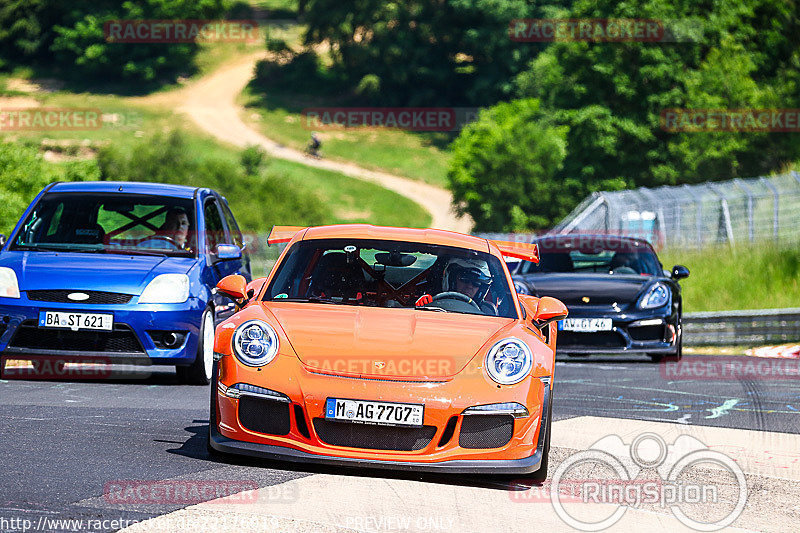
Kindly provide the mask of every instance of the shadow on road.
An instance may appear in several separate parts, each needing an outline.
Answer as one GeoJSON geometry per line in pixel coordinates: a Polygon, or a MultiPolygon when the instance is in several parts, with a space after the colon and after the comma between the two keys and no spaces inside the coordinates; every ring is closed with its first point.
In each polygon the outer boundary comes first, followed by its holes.
{"type": "Polygon", "coordinates": [[[288,462],[225,454],[215,454],[212,458],[207,450],[208,420],[193,420],[191,425],[183,429],[189,434],[186,441],[178,448],[166,450],[170,453],[216,463],[222,466],[232,466],[265,469],[300,475],[325,474],[331,475],[365,477],[388,479],[409,480],[439,484],[493,489],[507,491],[524,491],[537,484],[523,476],[497,476],[408,472],[360,467],[331,466],[288,462]]]}

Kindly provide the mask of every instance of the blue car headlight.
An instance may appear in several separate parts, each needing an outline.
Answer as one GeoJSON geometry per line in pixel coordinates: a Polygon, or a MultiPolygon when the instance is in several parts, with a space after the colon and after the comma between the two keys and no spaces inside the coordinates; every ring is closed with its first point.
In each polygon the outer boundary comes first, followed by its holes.
{"type": "Polygon", "coordinates": [[[157,276],[151,281],[147,285],[139,298],[139,303],[158,304],[181,303],[186,302],[189,296],[190,290],[190,282],[189,277],[185,274],[162,274],[157,276]]]}
{"type": "Polygon", "coordinates": [[[659,282],[653,285],[644,295],[639,302],[639,307],[643,309],[649,309],[661,307],[668,303],[670,300],[671,292],[665,284],[659,282]]]}
{"type": "Polygon", "coordinates": [[[238,360],[245,365],[254,367],[266,365],[272,361],[278,352],[279,340],[276,331],[268,324],[259,320],[248,320],[239,326],[233,334],[233,351],[238,360]]]}
{"type": "Polygon", "coordinates": [[[532,354],[527,344],[517,338],[507,338],[496,343],[488,352],[486,358],[486,367],[488,375],[496,382],[503,385],[511,385],[521,382],[531,371],[533,360],[532,354]]]}
{"type": "Polygon", "coordinates": [[[20,298],[20,294],[18,282],[16,274],[13,269],[6,267],[0,267],[0,297],[15,298],[20,298]]]}

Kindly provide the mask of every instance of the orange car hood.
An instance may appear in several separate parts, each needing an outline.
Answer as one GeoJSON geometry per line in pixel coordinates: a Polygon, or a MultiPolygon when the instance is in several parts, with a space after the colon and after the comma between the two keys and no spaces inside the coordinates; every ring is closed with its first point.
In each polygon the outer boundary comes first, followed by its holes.
{"type": "Polygon", "coordinates": [[[516,320],[506,318],[402,309],[360,307],[336,305],[280,302],[265,302],[264,307],[274,314],[299,358],[308,368],[335,374],[361,376],[380,376],[402,378],[431,378],[452,376],[462,369],[494,334],[516,320]]]}

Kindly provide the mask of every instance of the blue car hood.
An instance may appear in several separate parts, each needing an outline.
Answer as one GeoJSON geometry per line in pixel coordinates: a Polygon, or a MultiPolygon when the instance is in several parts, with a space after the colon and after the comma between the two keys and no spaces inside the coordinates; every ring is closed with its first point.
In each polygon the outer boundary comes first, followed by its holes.
{"type": "Polygon", "coordinates": [[[132,255],[31,251],[11,251],[0,254],[0,266],[12,268],[17,275],[20,291],[48,289],[98,290],[140,295],[147,283],[157,275],[168,273],[187,273],[198,261],[194,258],[132,255]]]}

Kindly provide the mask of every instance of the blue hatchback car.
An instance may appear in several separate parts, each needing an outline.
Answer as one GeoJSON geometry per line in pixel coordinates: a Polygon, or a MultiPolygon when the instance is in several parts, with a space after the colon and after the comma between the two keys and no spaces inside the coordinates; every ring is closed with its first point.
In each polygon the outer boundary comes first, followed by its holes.
{"type": "Polygon", "coordinates": [[[54,183],[44,188],[29,206],[0,251],[0,350],[3,358],[32,359],[43,357],[93,359],[122,363],[174,365],[182,382],[204,384],[210,381],[213,358],[214,325],[235,311],[229,300],[216,293],[214,286],[225,276],[238,273],[250,280],[250,262],[243,238],[225,199],[213,190],[175,185],[125,182],[54,183]]]}

